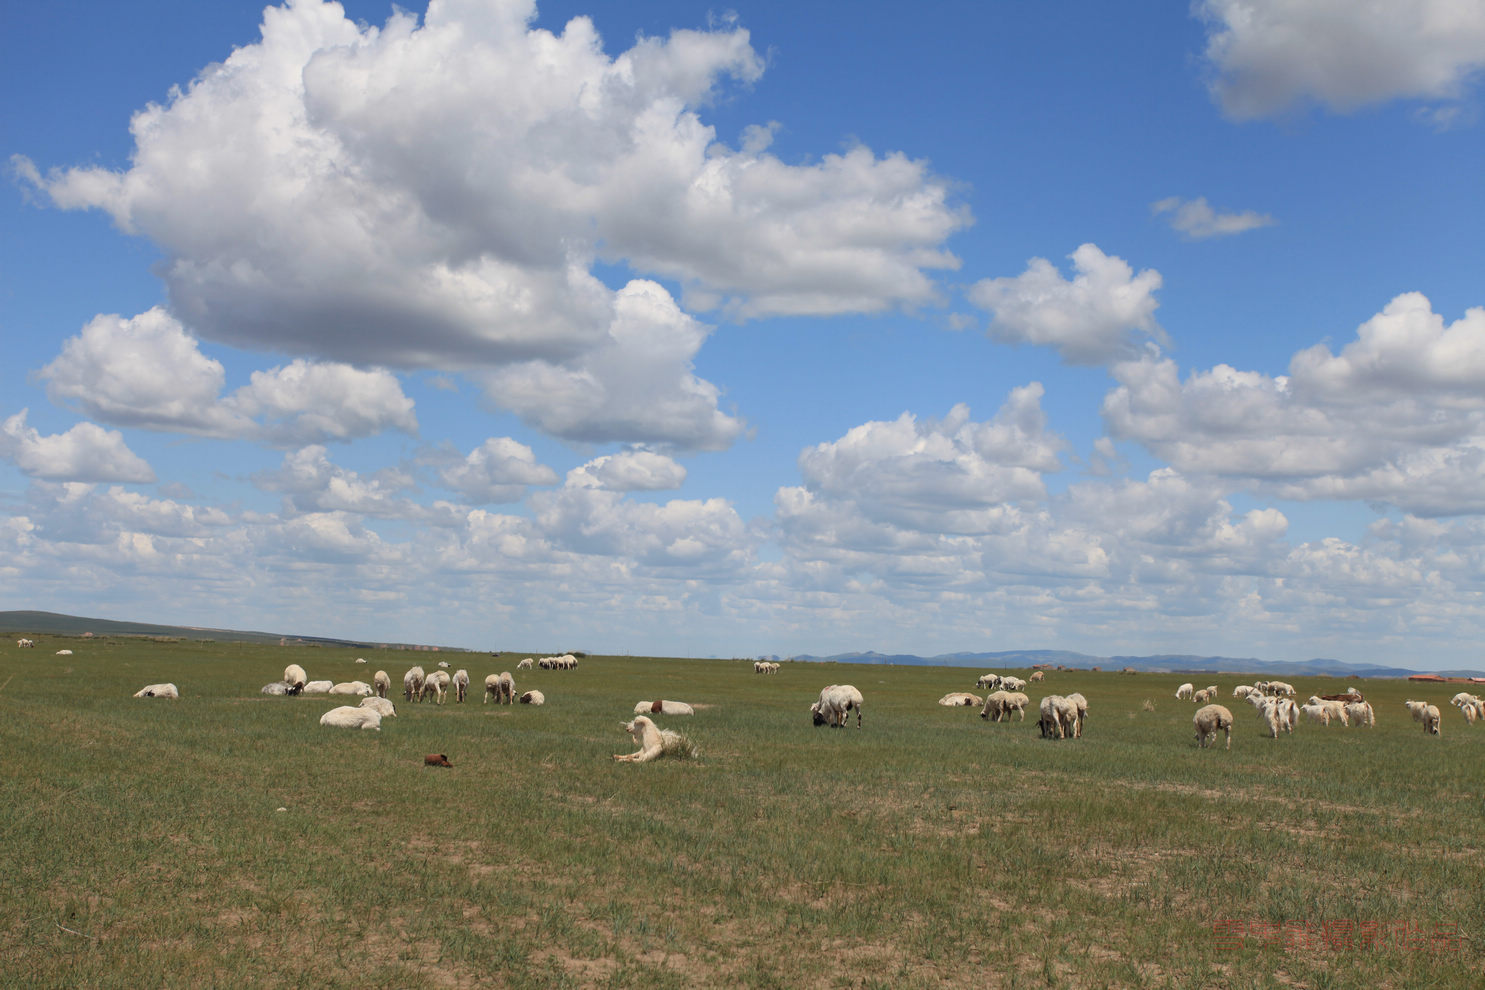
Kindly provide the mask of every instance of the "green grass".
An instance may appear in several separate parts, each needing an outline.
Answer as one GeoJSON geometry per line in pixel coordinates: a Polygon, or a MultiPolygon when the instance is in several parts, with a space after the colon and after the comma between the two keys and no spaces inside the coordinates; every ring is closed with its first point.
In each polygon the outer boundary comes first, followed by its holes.
{"type": "MultiPolygon", "coordinates": [[[[31,651],[0,643],[0,945],[0,985],[35,987],[868,986],[1452,987],[1477,985],[1481,951],[1481,734],[1448,706],[1442,738],[1426,737],[1402,709],[1405,696],[1446,703],[1457,687],[1371,680],[1361,685],[1379,713],[1376,730],[1300,726],[1292,737],[1268,740],[1250,707],[1225,698],[1238,720],[1231,751],[1195,748],[1191,704],[1172,698],[1179,676],[1056,671],[1028,694],[1081,690],[1092,706],[1084,740],[1043,741],[1030,721],[993,724],[934,700],[973,685],[976,669],[787,664],[777,676],[753,675],[750,662],[588,657],[576,671],[515,671],[514,655],[442,654],[472,674],[472,702],[399,706],[380,733],[321,729],[317,717],[339,701],[259,695],[290,661],[336,681],[434,664],[441,654],[50,636],[31,651]],[[626,765],[609,758],[634,746],[620,728],[640,698],[691,701],[696,717],[665,720],[700,745],[699,759],[626,765]],[[863,730],[813,728],[806,709],[826,683],[854,683],[866,698],[863,730]],[[480,705],[483,676],[506,669],[548,696],[545,707],[480,705]],[[1318,940],[1322,923],[1389,933],[1382,946],[1332,950],[1318,940]],[[1399,945],[1395,926],[1457,932],[1450,949],[1399,945]],[[133,691],[156,680],[177,683],[180,701],[133,700],[133,691]],[[1242,946],[1224,949],[1215,922],[1241,923],[1242,946]],[[424,767],[428,752],[447,753],[453,769],[424,767]]],[[[1337,689],[1338,680],[1297,679],[1301,694],[1337,689]]],[[[1235,677],[1211,677],[1229,697],[1235,677]]]]}

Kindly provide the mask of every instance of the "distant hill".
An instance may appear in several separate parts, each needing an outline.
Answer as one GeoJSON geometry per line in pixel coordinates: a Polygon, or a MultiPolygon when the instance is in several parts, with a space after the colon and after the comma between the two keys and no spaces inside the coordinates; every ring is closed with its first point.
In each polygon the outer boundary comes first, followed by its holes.
{"type": "MultiPolygon", "coordinates": [[[[0,631],[19,636],[29,635],[80,636],[89,633],[99,636],[136,636],[255,643],[274,645],[282,643],[344,647],[348,648],[425,649],[429,647],[410,644],[369,642],[325,637],[294,635],[264,632],[153,624],[81,617],[43,611],[23,611],[0,611],[0,631]]],[[[435,647],[441,650],[461,650],[456,647],[435,647]]]]}
{"type": "Polygon", "coordinates": [[[1292,662],[1230,657],[1169,654],[1142,656],[1094,656],[1068,651],[1046,650],[1024,650],[1018,651],[949,653],[926,657],[902,654],[883,654],[872,651],[844,653],[830,656],[799,655],[792,657],[795,661],[1001,668],[1028,668],[1038,663],[1077,669],[1100,668],[1108,672],[1130,668],[1142,672],[1183,673],[1237,672],[1267,675],[1400,678],[1419,673],[1435,673],[1445,676],[1485,676],[1485,672],[1474,670],[1427,671],[1321,658],[1292,662]]]}

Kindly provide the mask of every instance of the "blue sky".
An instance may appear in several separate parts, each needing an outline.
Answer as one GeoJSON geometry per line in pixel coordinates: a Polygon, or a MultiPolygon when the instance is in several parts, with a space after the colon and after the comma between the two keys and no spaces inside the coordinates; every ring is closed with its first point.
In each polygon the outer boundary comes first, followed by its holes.
{"type": "Polygon", "coordinates": [[[1485,4],[1457,0],[1361,5],[1324,0],[1211,0],[1184,5],[1010,4],[856,5],[849,16],[782,4],[466,2],[427,5],[55,4],[8,7],[0,39],[7,191],[0,203],[0,600],[10,607],[166,622],[507,649],[718,655],[1063,648],[1103,654],[1186,652],[1444,666],[1476,663],[1485,617],[1485,315],[1481,113],[1485,4]]]}

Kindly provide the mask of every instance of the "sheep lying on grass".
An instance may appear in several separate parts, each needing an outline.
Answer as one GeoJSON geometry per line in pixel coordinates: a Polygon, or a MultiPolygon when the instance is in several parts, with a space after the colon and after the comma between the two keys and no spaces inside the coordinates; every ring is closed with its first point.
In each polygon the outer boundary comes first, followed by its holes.
{"type": "Polygon", "coordinates": [[[380,697],[372,697],[362,698],[359,708],[375,711],[384,718],[396,716],[395,707],[390,700],[380,697]]]}
{"type": "Polygon", "coordinates": [[[671,730],[660,730],[647,716],[639,715],[629,722],[620,724],[633,738],[639,750],[631,754],[614,754],[615,761],[643,763],[662,757],[695,758],[698,754],[698,748],[686,737],[671,730]]]}
{"type": "Polygon", "coordinates": [[[307,695],[314,695],[329,694],[334,685],[332,681],[328,680],[316,680],[305,683],[302,689],[301,693],[307,695]]]}
{"type": "Polygon", "coordinates": [[[283,696],[289,694],[290,690],[286,683],[281,681],[277,682],[272,682],[263,686],[261,693],[266,695],[277,696],[283,696]]]}
{"type": "Polygon", "coordinates": [[[380,731],[382,715],[372,709],[349,706],[342,706],[326,712],[320,719],[319,724],[323,726],[380,731]]]}
{"type": "Polygon", "coordinates": [[[177,688],[173,683],[149,684],[132,696],[138,698],[155,698],[178,699],[180,695],[177,688]]]}
{"type": "Polygon", "coordinates": [[[536,706],[544,705],[545,700],[543,692],[536,690],[530,690],[522,694],[519,699],[520,703],[536,706]]]}
{"type": "Polygon", "coordinates": [[[952,692],[945,695],[938,700],[937,705],[948,707],[962,707],[979,706],[983,703],[981,698],[968,692],[952,692]]]}
{"type": "Polygon", "coordinates": [[[633,710],[635,714],[661,714],[673,716],[687,716],[694,715],[694,709],[692,705],[683,702],[660,699],[652,701],[642,701],[636,704],[633,710]]]}
{"type": "Polygon", "coordinates": [[[1233,716],[1229,709],[1219,704],[1208,704],[1196,712],[1193,721],[1199,746],[1205,748],[1209,741],[1213,741],[1217,732],[1222,730],[1226,736],[1226,748],[1230,750],[1233,716]]]}

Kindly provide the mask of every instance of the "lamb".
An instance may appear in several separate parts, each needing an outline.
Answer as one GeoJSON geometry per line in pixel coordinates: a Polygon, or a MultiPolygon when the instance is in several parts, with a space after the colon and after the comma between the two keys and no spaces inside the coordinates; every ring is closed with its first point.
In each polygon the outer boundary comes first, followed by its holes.
{"type": "Polygon", "coordinates": [[[687,716],[694,715],[694,708],[689,704],[683,702],[668,700],[657,700],[653,701],[642,701],[636,704],[634,713],[660,714],[678,716],[687,716]]]}
{"type": "Polygon", "coordinates": [[[615,761],[643,763],[664,756],[697,757],[697,748],[685,737],[673,731],[660,729],[645,715],[637,715],[631,722],[620,724],[633,738],[639,750],[631,754],[614,754],[615,761]]]}
{"type": "Polygon", "coordinates": [[[454,674],[452,682],[455,694],[456,703],[464,703],[466,699],[469,682],[469,676],[467,670],[461,668],[454,674]]]}
{"type": "Polygon", "coordinates": [[[810,707],[813,724],[817,726],[829,724],[833,727],[843,728],[848,720],[850,711],[854,708],[858,719],[858,730],[862,725],[862,711],[863,697],[860,691],[850,685],[829,685],[821,691],[819,700],[810,707]]]}
{"type": "Polygon", "coordinates": [[[284,669],[283,682],[289,686],[288,694],[295,695],[300,694],[308,681],[307,674],[299,664],[290,664],[284,669]]]}
{"type": "Polygon", "coordinates": [[[373,696],[362,698],[359,707],[375,711],[384,718],[396,717],[395,707],[392,702],[382,697],[373,696]]]}
{"type": "Polygon", "coordinates": [[[965,692],[952,692],[940,698],[937,703],[941,706],[950,707],[959,707],[978,706],[982,705],[982,699],[976,695],[965,692]]]}
{"type": "Polygon", "coordinates": [[[1403,702],[1410,712],[1414,721],[1421,722],[1427,734],[1441,735],[1441,716],[1438,708],[1426,702],[1408,700],[1403,702]]]}
{"type": "Polygon", "coordinates": [[[348,706],[342,706],[326,712],[320,719],[320,726],[380,731],[381,715],[372,709],[348,706]]]}
{"type": "Polygon", "coordinates": [[[522,694],[519,699],[520,703],[536,706],[544,705],[545,700],[544,695],[540,690],[530,690],[522,694]]]}
{"type": "Polygon", "coordinates": [[[329,694],[333,686],[333,682],[329,680],[316,680],[305,683],[302,689],[301,693],[307,695],[329,694]]]}
{"type": "Polygon", "coordinates": [[[180,695],[177,688],[173,683],[149,684],[132,696],[138,698],[155,698],[178,699],[180,695]]]}
{"type": "Polygon", "coordinates": [[[365,682],[359,681],[344,682],[332,685],[328,693],[332,695],[348,695],[364,697],[370,697],[375,693],[371,686],[365,682]]]}
{"type": "Polygon", "coordinates": [[[436,664],[440,668],[448,668],[451,666],[449,662],[445,660],[441,660],[436,664]]]}
{"type": "Polygon", "coordinates": [[[407,671],[404,676],[404,691],[405,699],[409,702],[421,697],[422,688],[425,678],[425,674],[422,666],[414,666],[407,671]]]}
{"type": "Polygon", "coordinates": [[[364,658],[357,658],[354,662],[357,664],[367,664],[367,660],[364,658]]]}
{"type": "Polygon", "coordinates": [[[1226,736],[1226,748],[1230,750],[1232,728],[1234,720],[1231,711],[1220,704],[1208,704],[1196,712],[1193,721],[1199,746],[1204,749],[1210,740],[1214,740],[1218,731],[1224,731],[1226,736]]]}
{"type": "Polygon", "coordinates": [[[373,680],[373,684],[375,692],[378,697],[385,698],[391,687],[390,676],[383,670],[378,670],[375,674],[373,680]]]}
{"type": "Polygon", "coordinates": [[[1194,692],[1194,683],[1187,682],[1180,685],[1176,690],[1175,697],[1179,700],[1190,700],[1194,692]]]}

